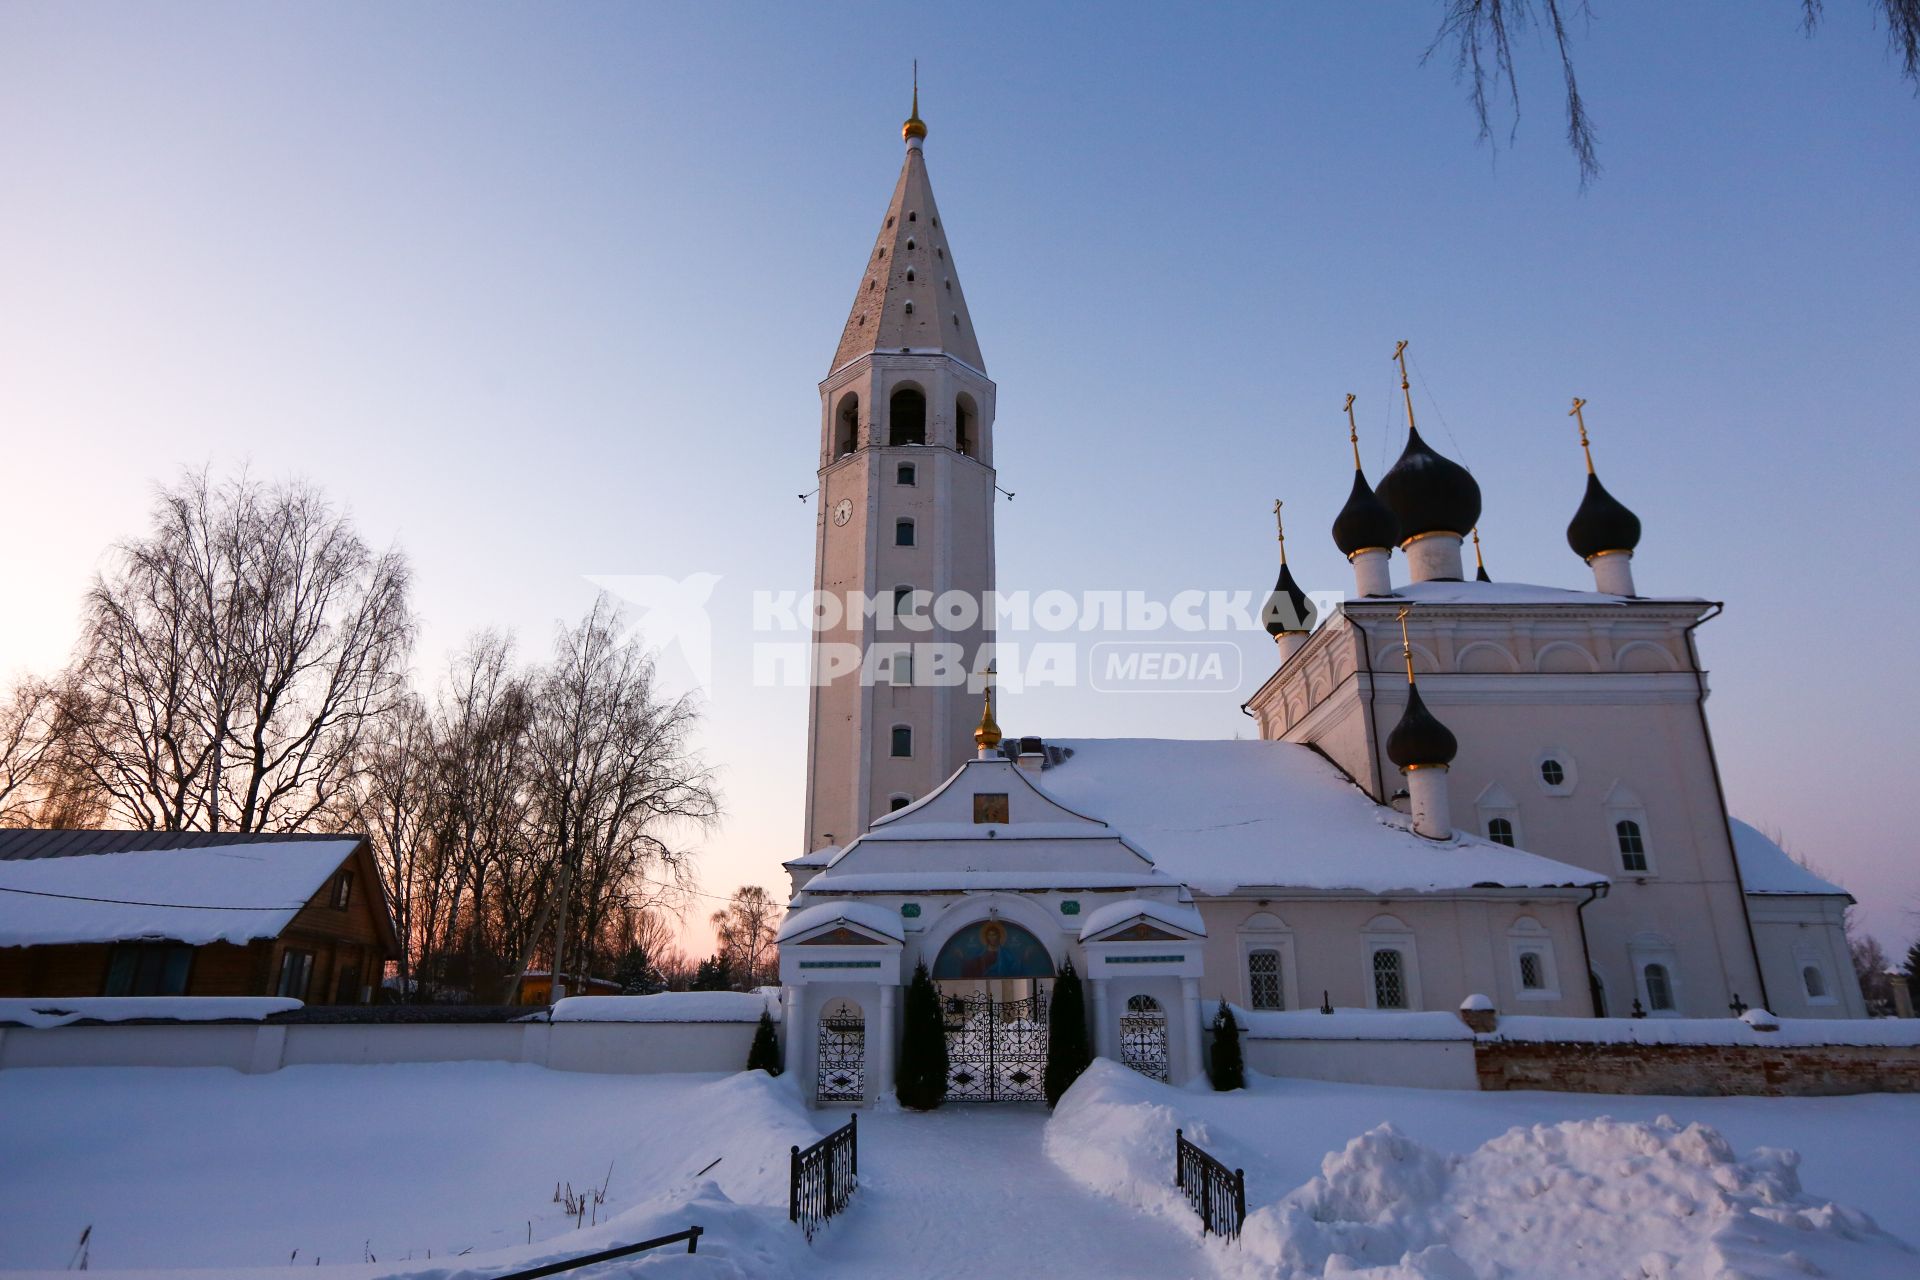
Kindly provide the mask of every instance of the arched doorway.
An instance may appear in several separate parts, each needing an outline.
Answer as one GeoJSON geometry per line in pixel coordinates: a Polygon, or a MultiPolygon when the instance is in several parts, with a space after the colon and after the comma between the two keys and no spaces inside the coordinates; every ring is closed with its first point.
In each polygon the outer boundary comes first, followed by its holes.
{"type": "Polygon", "coordinates": [[[962,928],[941,946],[932,971],[942,993],[949,1063],[948,1098],[955,1101],[1043,1101],[1047,1045],[1047,987],[1056,973],[1050,952],[1031,932],[995,917],[962,928]]]}
{"type": "Polygon", "coordinates": [[[844,998],[828,1001],[818,1021],[816,1073],[816,1100],[821,1103],[858,1103],[864,1100],[865,1042],[865,1019],[859,1004],[844,998]]]}
{"type": "Polygon", "coordinates": [[[1169,1057],[1167,1016],[1159,1002],[1151,995],[1138,994],[1128,997],[1125,1012],[1121,1019],[1121,1038],[1122,1060],[1125,1065],[1153,1079],[1167,1082],[1169,1057]]]}

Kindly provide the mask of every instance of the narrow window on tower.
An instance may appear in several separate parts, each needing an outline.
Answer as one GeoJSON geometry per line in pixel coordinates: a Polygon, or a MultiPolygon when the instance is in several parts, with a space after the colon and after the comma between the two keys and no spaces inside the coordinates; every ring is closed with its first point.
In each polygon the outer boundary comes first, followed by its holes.
{"type": "Polygon", "coordinates": [[[973,456],[973,415],[969,401],[963,396],[956,401],[955,408],[956,438],[956,450],[964,456],[973,456]]]}
{"type": "Polygon", "coordinates": [[[901,485],[908,486],[915,486],[917,482],[915,464],[903,463],[898,466],[896,476],[896,482],[901,485]]]}
{"type": "Polygon", "coordinates": [[[859,446],[859,400],[857,394],[849,394],[841,400],[837,411],[835,457],[844,457],[856,451],[859,446]]]}
{"type": "Polygon", "coordinates": [[[901,518],[896,521],[896,546],[905,547],[915,547],[915,521],[910,518],[901,518]]]}
{"type": "Polygon", "coordinates": [[[904,617],[911,613],[914,588],[910,586],[899,586],[894,589],[893,600],[893,612],[896,617],[904,617]]]}
{"type": "Polygon", "coordinates": [[[911,727],[906,725],[894,725],[891,732],[891,756],[898,758],[912,757],[912,744],[913,732],[911,727]]]}

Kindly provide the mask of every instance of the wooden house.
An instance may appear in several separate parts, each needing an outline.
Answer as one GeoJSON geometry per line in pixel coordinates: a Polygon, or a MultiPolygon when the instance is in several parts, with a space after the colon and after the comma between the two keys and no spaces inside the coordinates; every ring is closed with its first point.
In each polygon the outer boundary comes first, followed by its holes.
{"type": "Polygon", "coordinates": [[[0,830],[0,996],[288,996],[316,1005],[371,1002],[400,946],[368,842],[363,836],[186,832],[0,830]]]}

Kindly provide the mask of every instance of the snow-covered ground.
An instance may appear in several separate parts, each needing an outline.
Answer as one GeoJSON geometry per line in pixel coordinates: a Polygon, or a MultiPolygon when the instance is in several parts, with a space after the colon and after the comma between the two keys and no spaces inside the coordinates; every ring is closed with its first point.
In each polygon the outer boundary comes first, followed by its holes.
{"type": "Polygon", "coordinates": [[[950,1108],[925,1116],[883,1107],[861,1113],[861,1188],[850,1210],[808,1247],[786,1220],[787,1152],[842,1122],[843,1112],[806,1113],[791,1082],[757,1076],[602,1076],[504,1064],[299,1067],[257,1077],[213,1069],[72,1069],[0,1071],[0,1268],[65,1269],[89,1224],[93,1269],[225,1276],[322,1272],[332,1279],[481,1276],[701,1224],[708,1232],[695,1259],[678,1253],[592,1274],[763,1280],[1007,1274],[1121,1278],[1364,1275],[1373,1280],[1617,1277],[1920,1277],[1920,1257],[1860,1215],[1911,1239],[1911,1189],[1920,1183],[1920,1098],[1698,1099],[1441,1092],[1262,1079],[1232,1096],[1161,1086],[1100,1062],[1050,1120],[1041,1108],[950,1108]],[[1243,1246],[1204,1241],[1168,1185],[1174,1125],[1247,1174],[1251,1214],[1243,1246]],[[555,1182],[608,1190],[599,1225],[577,1229],[552,1200],[555,1182]],[[1799,1164],[1755,1150],[1795,1148],[1799,1164]]]}
{"type": "Polygon", "coordinates": [[[1247,1175],[1249,1217],[1241,1247],[1209,1251],[1224,1274],[1295,1278],[1348,1275],[1376,1280],[1492,1280],[1507,1277],[1843,1277],[1848,1280],[1909,1280],[1920,1275],[1920,1253],[1874,1224],[1904,1232],[1911,1219],[1910,1192],[1920,1174],[1920,1098],[1879,1095],[1824,1099],[1682,1098],[1430,1091],[1255,1078],[1247,1091],[1224,1095],[1161,1086],[1109,1062],[1098,1062],[1063,1100],[1046,1133],[1049,1154],[1082,1184],[1188,1232],[1198,1229],[1168,1183],[1174,1128],[1247,1175]]]}
{"type": "Polygon", "coordinates": [[[298,1067],[258,1076],[217,1069],[43,1069],[0,1072],[0,1268],[66,1268],[82,1231],[91,1225],[90,1265],[101,1269],[304,1267],[363,1264],[333,1275],[449,1274],[442,1261],[530,1264],[678,1231],[696,1221],[709,1230],[697,1260],[657,1263],[676,1275],[779,1277],[807,1257],[786,1220],[788,1148],[819,1136],[791,1088],[760,1075],[592,1076],[496,1062],[425,1065],[298,1067]],[[553,1192],[569,1183],[576,1192],[606,1188],[606,1204],[588,1212],[600,1225],[577,1230],[553,1192]]]}

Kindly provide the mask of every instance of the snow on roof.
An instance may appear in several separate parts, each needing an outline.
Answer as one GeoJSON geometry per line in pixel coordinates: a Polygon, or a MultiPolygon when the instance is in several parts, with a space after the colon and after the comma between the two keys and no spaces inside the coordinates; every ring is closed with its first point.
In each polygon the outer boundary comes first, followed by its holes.
{"type": "Polygon", "coordinates": [[[243,945],[254,939],[277,937],[362,841],[355,836],[322,839],[233,841],[202,847],[164,847],[165,836],[155,834],[157,848],[135,851],[0,858],[0,947],[161,939],[196,945],[221,942],[243,945]]]}
{"type": "Polygon", "coordinates": [[[897,941],[904,941],[904,930],[896,913],[883,907],[868,903],[830,901],[789,913],[778,931],[777,940],[782,942],[818,927],[841,920],[897,941]]]}
{"type": "Polygon", "coordinates": [[[35,1028],[53,1028],[83,1021],[107,1023],[130,1021],[177,1021],[181,1022],[260,1021],[273,1014],[303,1008],[300,1000],[272,997],[45,997],[0,999],[0,1025],[12,1024],[35,1028]]]}
{"type": "Polygon", "coordinates": [[[989,870],[841,872],[829,870],[810,880],[801,892],[808,897],[833,893],[922,893],[944,891],[976,891],[1109,890],[1175,886],[1180,882],[1150,866],[1136,873],[1062,868],[1027,870],[989,870]]]}
{"type": "Polygon", "coordinates": [[[777,999],[769,999],[762,989],[752,992],[714,991],[665,992],[643,996],[596,996],[564,998],[553,1006],[549,1017],[552,1022],[610,1022],[635,1023],[686,1022],[756,1022],[764,1010],[778,1020],[781,1013],[777,999]]]}
{"type": "Polygon", "coordinates": [[[828,866],[841,849],[841,845],[829,844],[782,863],[783,867],[792,868],[821,867],[828,866]]]}
{"type": "Polygon", "coordinates": [[[1748,823],[1736,818],[1730,820],[1736,856],[1745,892],[1751,894],[1847,895],[1844,889],[1820,876],[1797,861],[1776,842],[1748,823]]]}
{"type": "MultiPolygon", "coordinates": [[[[1646,597],[1625,597],[1603,593],[1513,582],[1431,581],[1403,584],[1395,588],[1392,597],[1382,598],[1379,603],[1390,604],[1396,599],[1434,605],[1584,605],[1673,604],[1702,605],[1707,601],[1691,597],[1652,598],[1646,597]]],[[[1347,603],[1368,603],[1364,600],[1347,603]]]]}
{"type": "Polygon", "coordinates": [[[1086,915],[1078,936],[1083,940],[1093,937],[1123,922],[1143,915],[1172,927],[1202,937],[1206,935],[1205,924],[1198,910],[1190,906],[1133,897],[1103,906],[1086,915]]]}
{"type": "Polygon", "coordinates": [[[1081,739],[1060,742],[1073,756],[1043,774],[1044,789],[1072,806],[1105,819],[1154,859],[1157,868],[1199,892],[1220,895],[1244,887],[1425,893],[1477,887],[1588,886],[1607,882],[1605,876],[1458,832],[1449,841],[1430,841],[1411,832],[1408,817],[1376,803],[1324,758],[1302,745],[1267,741],[1081,739]]]}

